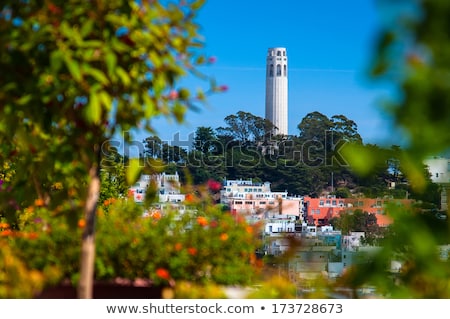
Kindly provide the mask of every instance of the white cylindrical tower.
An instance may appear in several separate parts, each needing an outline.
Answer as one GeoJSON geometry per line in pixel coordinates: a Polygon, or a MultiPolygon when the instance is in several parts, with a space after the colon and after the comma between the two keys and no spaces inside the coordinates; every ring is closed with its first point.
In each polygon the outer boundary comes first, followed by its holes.
{"type": "Polygon", "coordinates": [[[276,128],[274,134],[288,135],[288,72],[287,67],[288,63],[286,49],[287,48],[278,47],[274,48],[269,48],[268,51],[266,63],[266,89],[265,112],[265,118],[273,123],[276,128]]]}

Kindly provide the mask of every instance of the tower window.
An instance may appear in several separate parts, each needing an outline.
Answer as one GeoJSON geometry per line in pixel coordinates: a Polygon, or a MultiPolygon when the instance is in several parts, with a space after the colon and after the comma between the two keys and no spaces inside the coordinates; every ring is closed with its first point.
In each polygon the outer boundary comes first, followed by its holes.
{"type": "Polygon", "coordinates": [[[272,77],[273,77],[274,73],[274,69],[273,64],[270,64],[269,71],[269,76],[272,77]]]}
{"type": "Polygon", "coordinates": [[[277,51],[277,56],[281,56],[281,51],[277,51]]]}
{"type": "Polygon", "coordinates": [[[281,76],[281,65],[279,64],[277,64],[277,74],[275,75],[280,76],[281,76]]]}
{"type": "Polygon", "coordinates": [[[286,52],[284,50],[283,52],[283,56],[286,56],[286,52]]]}
{"type": "Polygon", "coordinates": [[[285,64],[283,68],[284,68],[283,72],[284,70],[283,74],[286,78],[287,74],[287,67],[285,64]]]}

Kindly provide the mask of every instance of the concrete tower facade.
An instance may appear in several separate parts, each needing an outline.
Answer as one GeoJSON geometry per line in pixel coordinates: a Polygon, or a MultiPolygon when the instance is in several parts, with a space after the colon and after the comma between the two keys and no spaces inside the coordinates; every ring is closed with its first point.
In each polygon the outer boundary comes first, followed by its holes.
{"type": "Polygon", "coordinates": [[[273,123],[277,128],[273,134],[277,134],[288,135],[288,62],[286,48],[280,47],[270,48],[269,47],[266,62],[266,88],[265,111],[265,118],[273,123]]]}

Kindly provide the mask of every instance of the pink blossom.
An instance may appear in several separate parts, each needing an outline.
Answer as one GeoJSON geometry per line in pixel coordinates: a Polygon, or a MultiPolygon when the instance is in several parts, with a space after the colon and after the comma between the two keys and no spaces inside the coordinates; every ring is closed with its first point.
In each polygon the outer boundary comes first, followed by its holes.
{"type": "Polygon", "coordinates": [[[221,183],[212,179],[210,179],[209,181],[208,179],[207,185],[210,191],[215,192],[219,191],[221,188],[221,183]]]}
{"type": "Polygon", "coordinates": [[[175,90],[171,90],[168,96],[168,97],[170,100],[174,100],[178,98],[178,92],[175,90]]]}
{"type": "Polygon", "coordinates": [[[229,91],[227,90],[229,89],[227,85],[222,85],[218,87],[218,91],[223,92],[229,91]]]}

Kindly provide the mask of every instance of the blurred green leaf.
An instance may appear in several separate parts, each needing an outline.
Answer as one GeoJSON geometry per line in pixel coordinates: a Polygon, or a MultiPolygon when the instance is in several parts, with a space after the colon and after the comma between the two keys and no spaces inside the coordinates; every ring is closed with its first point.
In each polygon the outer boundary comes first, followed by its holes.
{"type": "Polygon", "coordinates": [[[141,173],[142,168],[141,165],[140,160],[136,158],[132,158],[131,160],[130,158],[126,171],[126,178],[128,185],[132,185],[136,182],[139,177],[141,173]]]}
{"type": "Polygon", "coordinates": [[[79,64],[69,56],[68,55],[64,55],[64,61],[71,75],[73,76],[76,81],[80,81],[82,80],[82,76],[79,64]]]}

